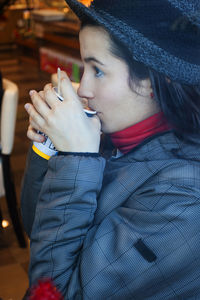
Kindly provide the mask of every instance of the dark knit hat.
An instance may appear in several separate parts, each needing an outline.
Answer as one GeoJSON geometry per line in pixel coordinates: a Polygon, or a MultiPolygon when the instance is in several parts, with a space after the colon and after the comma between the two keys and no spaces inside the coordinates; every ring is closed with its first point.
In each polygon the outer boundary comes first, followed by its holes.
{"type": "Polygon", "coordinates": [[[134,59],[165,75],[172,80],[185,84],[200,85],[200,0],[92,0],[90,8],[75,0],[65,0],[74,13],[78,16],[81,21],[87,20],[88,18],[93,20],[104,27],[107,31],[127,47],[132,54],[134,59]]]}

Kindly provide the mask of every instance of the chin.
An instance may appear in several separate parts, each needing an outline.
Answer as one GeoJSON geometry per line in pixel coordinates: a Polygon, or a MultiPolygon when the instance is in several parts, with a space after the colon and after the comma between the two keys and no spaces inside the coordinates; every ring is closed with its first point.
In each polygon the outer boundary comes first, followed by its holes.
{"type": "Polygon", "coordinates": [[[104,126],[106,125],[101,123],[101,131],[106,134],[109,134],[110,133],[107,127],[108,126],[104,126]]]}
{"type": "Polygon", "coordinates": [[[107,134],[111,134],[117,131],[117,130],[112,129],[107,126],[102,125],[101,130],[103,133],[107,134]]]}
{"type": "Polygon", "coordinates": [[[101,131],[106,134],[111,134],[117,131],[119,131],[119,126],[114,126],[114,124],[111,124],[111,122],[106,123],[101,120],[101,131]]]}

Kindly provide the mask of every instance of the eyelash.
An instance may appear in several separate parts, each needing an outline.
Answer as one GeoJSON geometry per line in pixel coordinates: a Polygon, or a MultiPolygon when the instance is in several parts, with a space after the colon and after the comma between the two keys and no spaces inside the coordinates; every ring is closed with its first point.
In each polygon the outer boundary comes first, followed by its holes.
{"type": "Polygon", "coordinates": [[[97,67],[95,66],[93,67],[95,72],[95,77],[99,77],[98,78],[103,76],[105,74],[97,67]]]}

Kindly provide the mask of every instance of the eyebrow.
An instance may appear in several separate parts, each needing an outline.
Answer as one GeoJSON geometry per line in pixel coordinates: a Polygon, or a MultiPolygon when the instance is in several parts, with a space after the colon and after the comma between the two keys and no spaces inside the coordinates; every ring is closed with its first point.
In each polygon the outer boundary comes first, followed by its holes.
{"type": "Polygon", "coordinates": [[[103,66],[105,65],[94,57],[90,56],[92,57],[88,57],[84,58],[84,61],[87,63],[91,62],[95,62],[103,66]]]}

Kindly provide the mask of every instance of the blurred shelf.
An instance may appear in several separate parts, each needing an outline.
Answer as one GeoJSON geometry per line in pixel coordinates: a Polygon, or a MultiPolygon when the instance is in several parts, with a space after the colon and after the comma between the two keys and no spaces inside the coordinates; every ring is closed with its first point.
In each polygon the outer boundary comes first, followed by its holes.
{"type": "Polygon", "coordinates": [[[33,29],[34,33],[36,37],[34,38],[17,37],[15,41],[18,46],[21,50],[24,56],[32,56],[33,59],[39,59],[39,47],[46,47],[57,50],[70,55],[76,58],[80,58],[79,47],[79,43],[78,34],[80,26],[78,22],[70,21],[48,22],[38,21],[34,20],[33,29]]]}

